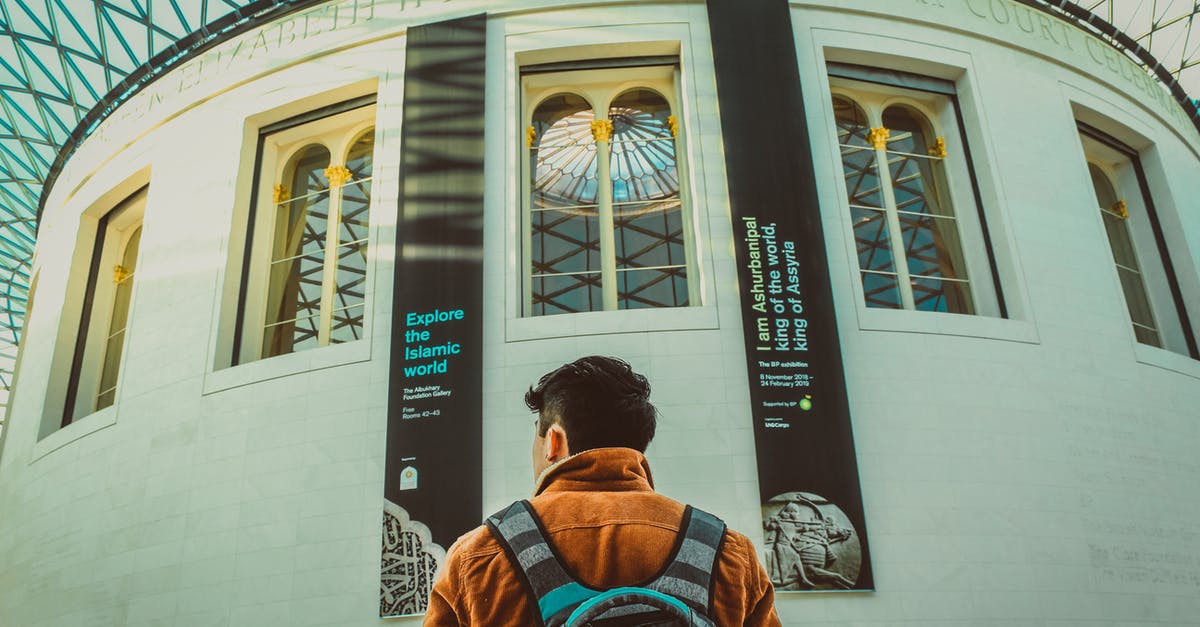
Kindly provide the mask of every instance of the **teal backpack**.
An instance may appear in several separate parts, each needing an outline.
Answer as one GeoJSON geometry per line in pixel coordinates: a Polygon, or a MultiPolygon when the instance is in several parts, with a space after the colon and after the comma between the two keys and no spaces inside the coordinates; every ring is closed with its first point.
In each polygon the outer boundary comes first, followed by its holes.
{"type": "Polygon", "coordinates": [[[526,588],[539,611],[538,624],[545,627],[632,627],[673,626],[715,627],[708,615],[711,611],[713,572],[724,535],[725,524],[715,516],[687,506],[683,515],[684,525],[667,565],[652,579],[639,585],[600,590],[587,587],[568,574],[552,545],[548,542],[543,525],[527,501],[521,500],[488,518],[487,525],[521,575],[526,588]]]}

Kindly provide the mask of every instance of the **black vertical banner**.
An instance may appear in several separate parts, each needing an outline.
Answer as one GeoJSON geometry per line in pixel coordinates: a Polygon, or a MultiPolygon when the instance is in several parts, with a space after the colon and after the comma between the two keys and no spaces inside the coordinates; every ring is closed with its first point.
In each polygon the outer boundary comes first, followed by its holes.
{"type": "Polygon", "coordinates": [[[444,560],[446,548],[461,534],[479,525],[482,519],[482,397],[483,157],[486,17],[482,15],[408,29],[402,133],[399,211],[396,238],[383,529],[380,616],[424,613],[436,570],[444,560]]]}
{"type": "Polygon", "coordinates": [[[777,590],[862,590],[874,587],[841,355],[820,216],[811,147],[798,70],[795,43],[787,0],[707,0],[728,178],[765,537],[767,566],[777,590]]]}

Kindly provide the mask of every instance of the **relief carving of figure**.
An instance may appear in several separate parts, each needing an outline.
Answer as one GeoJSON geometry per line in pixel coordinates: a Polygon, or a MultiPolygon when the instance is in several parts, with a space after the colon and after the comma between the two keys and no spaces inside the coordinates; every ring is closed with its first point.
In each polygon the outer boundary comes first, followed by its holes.
{"type": "Polygon", "coordinates": [[[853,529],[840,526],[830,517],[826,517],[813,501],[793,493],[786,504],[764,522],[769,574],[778,589],[807,590],[822,588],[852,589],[855,582],[843,575],[830,569],[837,560],[833,546],[849,539],[854,533],[853,529]]]}

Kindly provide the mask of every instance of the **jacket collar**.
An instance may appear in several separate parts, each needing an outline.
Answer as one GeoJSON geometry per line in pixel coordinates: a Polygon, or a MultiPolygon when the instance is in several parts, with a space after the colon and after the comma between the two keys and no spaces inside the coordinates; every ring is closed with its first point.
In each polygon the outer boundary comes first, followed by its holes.
{"type": "Polygon", "coordinates": [[[648,463],[643,454],[634,449],[613,447],[592,449],[570,456],[550,466],[537,478],[534,496],[544,493],[574,491],[653,491],[653,480],[648,463]]]}

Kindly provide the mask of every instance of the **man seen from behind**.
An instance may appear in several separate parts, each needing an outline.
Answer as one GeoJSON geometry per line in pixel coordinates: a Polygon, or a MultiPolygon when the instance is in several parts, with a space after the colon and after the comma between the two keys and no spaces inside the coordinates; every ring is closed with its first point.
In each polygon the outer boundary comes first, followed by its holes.
{"type": "MultiPolygon", "coordinates": [[[[717,625],[780,625],[774,606],[772,585],[749,539],[727,528],[717,519],[655,492],[648,462],[643,454],[655,433],[657,411],[649,400],[650,384],[623,360],[590,355],[545,374],[525,396],[526,405],[538,415],[532,449],[535,486],[531,515],[520,502],[492,517],[489,523],[464,535],[451,548],[431,594],[425,625],[566,625],[602,601],[595,592],[640,585],[669,604],[686,605],[717,625]],[[710,547],[692,540],[712,522],[710,547]],[[496,537],[516,533],[503,543],[496,537]]],[[[605,620],[643,605],[622,607],[618,592],[610,592],[605,620]]]]}

